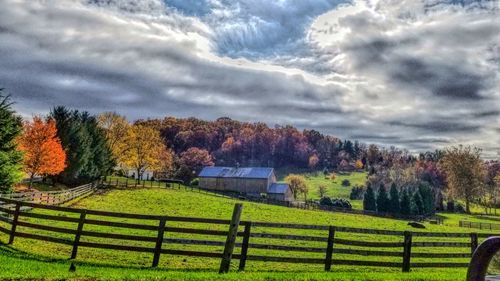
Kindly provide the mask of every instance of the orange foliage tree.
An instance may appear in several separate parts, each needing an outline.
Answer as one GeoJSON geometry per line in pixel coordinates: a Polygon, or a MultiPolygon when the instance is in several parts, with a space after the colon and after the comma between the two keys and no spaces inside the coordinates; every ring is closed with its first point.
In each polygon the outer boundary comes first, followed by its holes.
{"type": "Polygon", "coordinates": [[[19,149],[24,152],[24,171],[29,175],[30,179],[29,187],[32,188],[33,179],[36,175],[41,176],[56,175],[62,172],[65,168],[66,155],[60,140],[57,136],[57,131],[55,121],[51,119],[45,121],[38,117],[34,117],[32,122],[25,122],[23,128],[23,133],[19,139],[19,149]]]}

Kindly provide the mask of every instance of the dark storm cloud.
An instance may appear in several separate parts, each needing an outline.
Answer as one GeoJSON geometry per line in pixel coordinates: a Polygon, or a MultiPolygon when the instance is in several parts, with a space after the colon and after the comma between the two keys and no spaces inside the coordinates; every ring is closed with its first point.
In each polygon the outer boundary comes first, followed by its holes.
{"type": "Polygon", "coordinates": [[[453,132],[468,133],[476,133],[481,127],[477,125],[468,124],[466,120],[449,121],[441,120],[437,120],[433,121],[420,122],[402,121],[392,121],[387,123],[392,126],[396,126],[412,128],[416,128],[422,131],[425,131],[433,133],[449,133],[453,132]]]}
{"type": "Polygon", "coordinates": [[[492,9],[472,9],[473,3],[453,6],[442,1],[419,10],[420,4],[433,1],[406,1],[378,0],[376,5],[368,7],[365,1],[352,1],[360,11],[340,18],[338,23],[322,23],[326,32],[308,26],[319,15],[330,10],[336,12],[344,1],[324,0],[309,1],[221,0],[188,1],[166,0],[81,0],[25,1],[6,0],[0,13],[0,86],[6,87],[17,103],[16,108],[26,116],[47,112],[54,105],[65,105],[96,113],[111,109],[127,115],[129,119],[166,116],[195,117],[210,119],[226,116],[245,121],[261,121],[271,124],[291,124],[302,128],[314,129],[340,137],[387,145],[397,144],[410,149],[429,149],[459,142],[476,143],[487,151],[500,142],[498,124],[499,113],[500,67],[498,52],[500,27],[492,9]],[[313,42],[314,32],[333,37],[313,42]]]}
{"type": "Polygon", "coordinates": [[[428,63],[422,59],[412,58],[406,58],[395,62],[395,69],[391,76],[393,80],[415,88],[424,88],[439,97],[478,100],[482,98],[480,91],[485,88],[487,82],[486,78],[474,73],[468,71],[456,65],[446,65],[430,61],[428,63]]]}

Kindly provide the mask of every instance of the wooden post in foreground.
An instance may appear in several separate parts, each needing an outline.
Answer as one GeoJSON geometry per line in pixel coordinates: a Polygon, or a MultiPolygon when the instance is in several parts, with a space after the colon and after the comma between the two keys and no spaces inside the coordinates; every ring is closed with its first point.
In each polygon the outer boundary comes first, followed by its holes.
{"type": "Polygon", "coordinates": [[[241,256],[239,266],[239,271],[244,271],[246,264],[247,255],[248,251],[250,235],[251,231],[251,227],[252,223],[250,222],[246,222],[245,225],[244,231],[244,235],[241,250],[241,256]]]}
{"type": "Polygon", "coordinates": [[[162,246],[163,242],[165,229],[166,223],[166,218],[161,218],[159,223],[157,239],[155,249],[152,267],[157,267],[159,263],[162,246]]]}
{"type": "Polygon", "coordinates": [[[232,218],[231,220],[227,237],[223,254],[219,271],[219,273],[226,273],[229,271],[232,255],[234,249],[238,231],[238,228],[242,211],[242,207],[243,207],[241,203],[237,203],[234,207],[232,218]]]}
{"type": "Polygon", "coordinates": [[[404,234],[404,239],[403,260],[402,271],[405,272],[409,272],[410,270],[411,249],[412,239],[412,233],[409,231],[405,231],[404,234]]]}
{"type": "Polygon", "coordinates": [[[477,233],[470,233],[471,243],[471,257],[474,253],[474,252],[478,246],[478,237],[477,233]]]}
{"type": "Polygon", "coordinates": [[[327,245],[325,261],[325,271],[330,271],[331,269],[332,262],[333,248],[334,244],[335,228],[334,226],[329,226],[329,233],[327,245]]]}
{"type": "Polygon", "coordinates": [[[18,220],[19,216],[20,208],[21,207],[19,202],[16,203],[16,204],[14,216],[13,218],[11,230],[8,244],[13,244],[15,236],[16,228],[17,228],[18,220]]]}
{"type": "Polygon", "coordinates": [[[71,259],[75,259],[77,255],[78,248],[81,236],[81,234],[83,230],[84,223],[86,218],[86,212],[84,209],[80,215],[79,222],[77,227],[77,231],[74,239],[72,252],[70,260],[71,259]]]}

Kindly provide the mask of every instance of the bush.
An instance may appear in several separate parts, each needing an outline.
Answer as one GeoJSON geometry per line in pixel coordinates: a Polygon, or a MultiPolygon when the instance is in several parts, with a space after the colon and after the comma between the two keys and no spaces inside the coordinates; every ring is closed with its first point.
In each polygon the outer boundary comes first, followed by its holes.
{"type": "Polygon", "coordinates": [[[199,178],[196,178],[194,179],[190,182],[191,187],[192,186],[199,186],[199,178]]]}
{"type": "Polygon", "coordinates": [[[329,197],[324,197],[320,199],[320,205],[325,206],[329,206],[337,208],[350,209],[352,209],[352,206],[349,200],[343,199],[337,199],[339,198],[332,199],[329,197]]]}
{"type": "Polygon", "coordinates": [[[358,186],[354,186],[351,191],[349,199],[352,200],[359,200],[363,199],[364,191],[363,187],[358,186]]]}
{"type": "Polygon", "coordinates": [[[341,184],[343,186],[347,187],[351,185],[349,180],[348,179],[344,179],[341,184]]]}
{"type": "Polygon", "coordinates": [[[463,205],[464,204],[458,203],[456,204],[455,205],[455,212],[460,213],[465,213],[465,209],[463,205]]]}
{"type": "Polygon", "coordinates": [[[449,212],[454,212],[455,210],[455,206],[454,201],[448,201],[447,204],[447,209],[445,209],[449,212]]]}
{"type": "Polygon", "coordinates": [[[349,200],[343,199],[333,199],[332,202],[332,206],[337,208],[352,209],[352,206],[349,200]]]}

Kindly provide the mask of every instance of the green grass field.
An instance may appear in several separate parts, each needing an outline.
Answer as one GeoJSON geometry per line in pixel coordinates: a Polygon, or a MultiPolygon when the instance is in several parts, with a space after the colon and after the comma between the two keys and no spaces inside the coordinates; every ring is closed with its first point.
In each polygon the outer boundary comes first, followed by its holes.
{"type": "MultiPolygon", "coordinates": [[[[102,249],[80,248],[76,261],[78,268],[76,273],[68,273],[68,258],[71,252],[71,246],[49,243],[21,238],[17,238],[12,246],[0,245],[0,279],[11,278],[44,278],[51,279],[80,278],[121,279],[127,277],[131,279],[142,279],[211,280],[220,276],[216,274],[220,259],[162,255],[160,262],[160,269],[149,269],[153,256],[148,253],[133,253],[102,249]]],[[[75,207],[100,210],[146,214],[201,217],[229,219],[234,205],[238,200],[223,198],[182,189],[146,188],[134,188],[125,190],[112,190],[71,203],[75,207]]],[[[232,263],[231,274],[224,275],[224,280],[330,280],[333,274],[336,280],[462,280],[465,275],[466,269],[413,269],[410,274],[403,274],[399,268],[391,269],[371,267],[333,266],[333,273],[324,273],[321,265],[311,265],[248,261],[246,273],[237,273],[237,260],[232,263]]],[[[415,230],[408,226],[406,221],[359,215],[295,209],[249,202],[244,202],[242,220],[291,223],[317,224],[392,230],[415,230]]],[[[426,224],[426,231],[443,232],[470,232],[471,230],[457,227],[462,215],[446,214],[445,225],[426,224]]],[[[384,237],[365,234],[339,233],[339,238],[356,239],[367,241],[401,241],[400,237],[388,236],[384,237]]],[[[250,249],[249,254],[301,257],[322,257],[322,253],[301,253],[250,249]]],[[[256,237],[254,242],[273,244],[279,242],[285,245],[324,247],[321,242],[275,240],[256,237]]],[[[222,252],[221,247],[180,245],[170,244],[163,248],[222,252]]],[[[225,237],[208,237],[204,235],[176,234],[169,233],[166,238],[188,238],[224,241],[225,237]]],[[[336,255],[340,258],[401,262],[399,257],[359,257],[336,255]]],[[[112,228],[115,233],[155,236],[153,231],[112,228]]],[[[416,248],[413,252],[452,252],[467,251],[467,249],[435,248],[416,248]]],[[[296,235],[327,235],[324,231],[292,230],[296,235]]],[[[113,244],[145,246],[153,246],[148,242],[134,242],[115,240],[113,244]]],[[[93,231],[110,232],[110,227],[89,225],[83,229],[93,231]]],[[[75,223],[54,222],[50,225],[75,229],[75,223]]],[[[84,237],[84,241],[110,243],[110,239],[84,237]]],[[[19,231],[41,234],[50,234],[45,231],[37,231],[21,226],[19,231]]],[[[467,259],[441,259],[434,262],[467,262],[467,259]]],[[[50,233],[51,236],[72,239],[72,235],[50,233]]],[[[46,220],[22,218],[26,221],[47,224],[46,220]]],[[[290,233],[289,229],[273,229],[271,233],[290,233]]],[[[228,230],[226,225],[218,226],[210,225],[210,229],[228,230]]],[[[122,222],[139,222],[132,219],[113,219],[122,222]]],[[[8,237],[1,233],[0,241],[6,243],[8,237]]],[[[414,237],[414,241],[425,241],[430,238],[414,237]]],[[[186,223],[171,223],[170,226],[186,226],[186,223]]],[[[432,241],[444,241],[442,237],[432,241]]],[[[152,220],[151,225],[158,224],[152,220]]],[[[202,227],[201,225],[187,227],[202,227]]]]}
{"type": "MultiPolygon", "coordinates": [[[[315,173],[310,173],[304,174],[310,191],[309,190],[308,199],[320,199],[319,186],[323,185],[327,188],[326,195],[332,198],[340,198],[349,199],[352,187],[357,185],[364,186],[366,182],[367,172],[355,172],[348,174],[336,174],[335,180],[331,180],[329,177],[325,177],[322,172],[317,172],[315,173]],[[347,179],[351,184],[348,186],[342,186],[342,181],[347,179]]],[[[362,209],[362,200],[350,200],[351,203],[354,209],[362,209]]]]}

